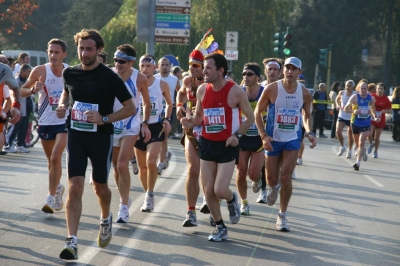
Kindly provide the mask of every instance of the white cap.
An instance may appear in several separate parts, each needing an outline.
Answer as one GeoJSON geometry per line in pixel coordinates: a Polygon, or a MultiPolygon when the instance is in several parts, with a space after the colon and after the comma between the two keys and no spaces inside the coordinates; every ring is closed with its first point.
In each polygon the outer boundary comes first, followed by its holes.
{"type": "Polygon", "coordinates": [[[284,63],[285,67],[287,65],[292,65],[300,69],[302,68],[302,65],[301,60],[296,57],[289,57],[291,58],[287,58],[284,63]]]}

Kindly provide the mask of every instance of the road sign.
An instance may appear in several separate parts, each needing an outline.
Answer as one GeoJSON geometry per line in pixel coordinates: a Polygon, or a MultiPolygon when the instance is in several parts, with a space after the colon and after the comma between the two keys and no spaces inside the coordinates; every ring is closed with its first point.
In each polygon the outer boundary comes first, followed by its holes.
{"type": "Polygon", "coordinates": [[[368,60],[368,49],[362,49],[362,60],[365,62],[369,61],[368,60]]]}
{"type": "Polygon", "coordinates": [[[226,34],[226,50],[238,50],[238,32],[236,31],[227,31],[226,34]]]}
{"type": "Polygon", "coordinates": [[[188,45],[190,42],[190,16],[191,0],[156,0],[156,11],[155,34],[155,42],[159,43],[180,44],[188,45]]]}
{"type": "Polygon", "coordinates": [[[228,60],[236,60],[234,61],[238,60],[238,51],[236,50],[226,50],[225,53],[225,58],[228,60]]]}

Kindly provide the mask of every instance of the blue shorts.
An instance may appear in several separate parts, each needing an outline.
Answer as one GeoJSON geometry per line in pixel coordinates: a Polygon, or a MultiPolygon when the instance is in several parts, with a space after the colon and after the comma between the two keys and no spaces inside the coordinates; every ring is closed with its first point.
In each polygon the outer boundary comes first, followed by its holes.
{"type": "Polygon", "coordinates": [[[286,142],[282,142],[272,141],[271,144],[273,148],[273,150],[271,151],[265,151],[265,155],[270,156],[280,156],[283,150],[289,151],[294,150],[298,150],[300,149],[301,141],[300,139],[295,139],[297,140],[293,140],[286,142]]]}
{"type": "Polygon", "coordinates": [[[57,125],[39,125],[38,130],[39,137],[44,140],[55,140],[58,133],[67,133],[67,129],[65,124],[61,124],[57,125]]]}

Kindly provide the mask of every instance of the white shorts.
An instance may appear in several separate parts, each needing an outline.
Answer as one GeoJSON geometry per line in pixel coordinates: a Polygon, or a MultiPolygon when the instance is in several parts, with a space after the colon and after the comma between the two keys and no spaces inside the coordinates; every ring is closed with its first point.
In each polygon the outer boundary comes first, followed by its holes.
{"type": "Polygon", "coordinates": [[[114,131],[113,140],[113,146],[116,147],[120,147],[122,138],[126,136],[132,136],[139,135],[140,129],[140,123],[135,123],[130,129],[126,129],[126,125],[119,134],[116,134],[114,131]]]}

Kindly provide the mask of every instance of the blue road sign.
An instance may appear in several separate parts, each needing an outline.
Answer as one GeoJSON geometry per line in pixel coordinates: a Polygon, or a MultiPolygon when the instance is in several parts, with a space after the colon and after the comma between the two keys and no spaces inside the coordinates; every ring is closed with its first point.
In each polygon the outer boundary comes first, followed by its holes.
{"type": "Polygon", "coordinates": [[[174,22],[160,21],[156,21],[156,23],[155,27],[158,28],[166,28],[183,29],[190,29],[190,23],[182,22],[174,22]]]}

